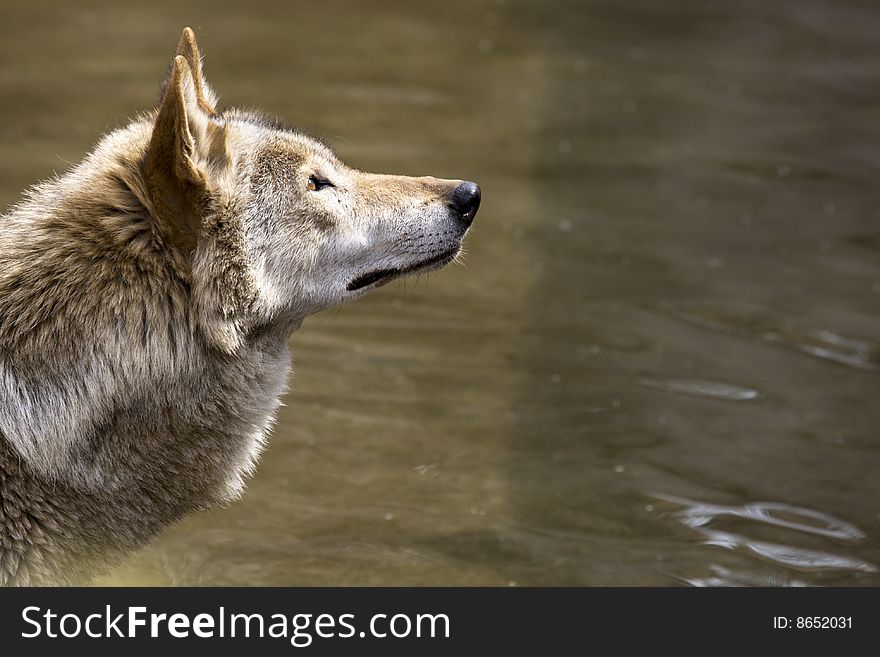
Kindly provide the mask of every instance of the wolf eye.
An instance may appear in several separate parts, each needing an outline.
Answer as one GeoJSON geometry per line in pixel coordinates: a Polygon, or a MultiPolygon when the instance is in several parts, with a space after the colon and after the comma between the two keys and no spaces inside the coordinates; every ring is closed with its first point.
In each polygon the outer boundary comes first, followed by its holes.
{"type": "Polygon", "coordinates": [[[329,187],[335,187],[329,180],[315,176],[310,176],[307,183],[307,191],[318,191],[324,188],[329,187]]]}

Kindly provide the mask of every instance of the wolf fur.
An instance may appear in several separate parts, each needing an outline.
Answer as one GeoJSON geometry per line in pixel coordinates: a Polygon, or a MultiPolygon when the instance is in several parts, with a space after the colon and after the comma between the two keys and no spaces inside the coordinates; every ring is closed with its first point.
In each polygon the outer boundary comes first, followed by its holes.
{"type": "Polygon", "coordinates": [[[462,181],[369,174],[345,166],[322,144],[253,113],[217,109],[217,97],[205,81],[194,33],[186,28],[156,109],[105,137],[91,154],[66,174],[33,187],[0,221],[0,585],[83,583],[187,513],[238,497],[270,430],[291,366],[286,340],[307,315],[354,298],[403,274],[439,268],[453,259],[480,203],[479,187],[462,181]]]}

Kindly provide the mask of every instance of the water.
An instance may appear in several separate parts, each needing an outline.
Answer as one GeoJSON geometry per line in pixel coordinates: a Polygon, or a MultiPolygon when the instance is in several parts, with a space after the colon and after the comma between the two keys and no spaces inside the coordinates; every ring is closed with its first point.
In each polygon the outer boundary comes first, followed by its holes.
{"type": "Polygon", "coordinates": [[[189,517],[103,581],[110,584],[473,585],[880,585],[880,403],[880,184],[880,40],[880,8],[870,2],[612,2],[477,1],[441,3],[242,3],[140,3],[10,3],[0,27],[0,196],[11,203],[25,185],[79,159],[102,132],[151,104],[183,24],[196,26],[209,78],[226,103],[263,107],[325,138],[349,162],[365,170],[471,178],[482,184],[483,200],[463,266],[384,288],[351,306],[310,319],[292,339],[296,374],[268,451],[241,502],[189,517]]]}

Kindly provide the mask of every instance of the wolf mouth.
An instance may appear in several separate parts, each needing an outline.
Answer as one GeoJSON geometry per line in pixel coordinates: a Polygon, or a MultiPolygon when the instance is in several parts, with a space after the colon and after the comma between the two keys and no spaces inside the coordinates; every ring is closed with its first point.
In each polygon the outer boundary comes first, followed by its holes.
{"type": "Polygon", "coordinates": [[[374,270],[356,277],[346,287],[347,291],[356,291],[371,285],[378,287],[384,285],[394,279],[407,274],[436,269],[444,266],[453,260],[458,254],[461,247],[458,245],[453,248],[404,268],[388,268],[374,270]]]}

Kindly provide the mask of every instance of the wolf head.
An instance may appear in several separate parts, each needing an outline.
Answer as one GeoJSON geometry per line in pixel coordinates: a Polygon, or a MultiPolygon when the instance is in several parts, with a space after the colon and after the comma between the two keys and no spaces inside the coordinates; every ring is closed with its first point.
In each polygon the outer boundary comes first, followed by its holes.
{"type": "Polygon", "coordinates": [[[295,326],[306,315],[352,299],[401,276],[438,269],[454,259],[480,205],[480,189],[474,182],[365,173],[345,165],[324,145],[300,133],[282,127],[260,115],[234,110],[218,111],[216,95],[205,81],[201,60],[192,29],[185,28],[163,91],[143,164],[141,194],[154,219],[160,239],[191,256],[193,294],[214,322],[208,327],[212,338],[226,349],[234,349],[244,329],[271,324],[295,326]]]}

